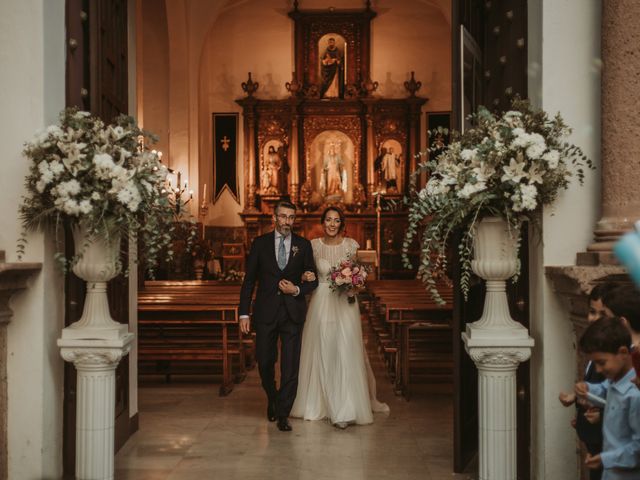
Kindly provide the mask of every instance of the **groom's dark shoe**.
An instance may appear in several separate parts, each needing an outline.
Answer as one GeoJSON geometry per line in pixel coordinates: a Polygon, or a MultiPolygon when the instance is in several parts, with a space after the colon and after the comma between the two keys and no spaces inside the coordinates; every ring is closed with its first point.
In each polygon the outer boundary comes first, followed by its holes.
{"type": "Polygon", "coordinates": [[[275,402],[270,402],[268,403],[267,412],[267,417],[269,422],[273,422],[277,420],[276,411],[276,406],[275,402]]]}
{"type": "Polygon", "coordinates": [[[287,417],[278,417],[277,426],[280,431],[292,431],[292,428],[288,421],[287,417]]]}

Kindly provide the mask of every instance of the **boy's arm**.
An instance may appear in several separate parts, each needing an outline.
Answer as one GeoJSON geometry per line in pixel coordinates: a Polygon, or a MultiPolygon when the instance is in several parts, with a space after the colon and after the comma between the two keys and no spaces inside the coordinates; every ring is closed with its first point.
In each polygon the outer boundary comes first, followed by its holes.
{"type": "Polygon", "coordinates": [[[606,398],[607,394],[610,384],[609,380],[606,380],[601,383],[596,383],[584,382],[588,388],[588,392],[593,394],[604,399],[606,398]]]}
{"type": "Polygon", "coordinates": [[[611,468],[640,469],[640,396],[634,395],[629,400],[628,418],[625,419],[629,424],[631,431],[631,441],[622,445],[617,448],[600,454],[603,467],[607,469],[611,468]]]}

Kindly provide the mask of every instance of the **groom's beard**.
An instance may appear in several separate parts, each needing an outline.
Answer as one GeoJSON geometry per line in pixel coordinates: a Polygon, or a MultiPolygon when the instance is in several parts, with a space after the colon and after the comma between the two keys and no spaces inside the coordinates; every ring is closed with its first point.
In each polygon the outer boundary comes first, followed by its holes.
{"type": "Polygon", "coordinates": [[[291,226],[285,225],[277,225],[276,228],[277,232],[286,237],[291,234],[291,226]]]}

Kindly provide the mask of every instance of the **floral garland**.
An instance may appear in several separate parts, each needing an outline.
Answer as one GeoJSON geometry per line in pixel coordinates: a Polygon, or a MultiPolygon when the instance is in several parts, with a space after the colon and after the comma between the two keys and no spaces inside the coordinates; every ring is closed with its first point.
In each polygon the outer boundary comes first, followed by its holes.
{"type": "Polygon", "coordinates": [[[545,112],[532,108],[528,101],[514,99],[511,110],[497,117],[482,106],[471,118],[474,127],[454,136],[452,143],[434,159],[420,164],[414,175],[418,176],[425,171],[429,176],[426,186],[407,200],[409,207],[409,223],[403,246],[403,262],[410,269],[409,250],[420,229],[425,228],[420,239],[420,261],[418,275],[437,302],[444,303],[436,288],[436,280],[444,275],[447,265],[447,246],[454,231],[462,230],[461,239],[457,247],[461,265],[461,288],[466,300],[469,289],[473,243],[476,223],[485,216],[496,216],[504,218],[517,239],[523,221],[527,220],[537,224],[542,206],[551,204],[558,196],[559,192],[569,187],[571,178],[574,174],[582,185],[584,178],[584,167],[594,169],[592,161],[586,157],[580,148],[565,141],[570,132],[559,114],[551,120],[545,112]]]}
{"type": "Polygon", "coordinates": [[[132,117],[119,116],[109,125],[87,112],[71,108],[61,111],[59,124],[50,126],[36,134],[34,139],[26,143],[23,154],[32,162],[26,179],[26,193],[19,208],[23,231],[18,243],[18,256],[23,257],[28,232],[53,227],[58,241],[56,257],[65,271],[78,260],[81,253],[67,259],[62,252],[60,237],[63,225],[86,228],[91,237],[104,236],[115,239],[118,233],[130,234],[138,238],[144,246],[141,250],[148,271],[152,276],[160,255],[172,255],[171,247],[174,217],[174,212],[165,189],[167,169],[161,164],[157,155],[143,148],[143,140],[151,136],[139,128],[132,117]]]}

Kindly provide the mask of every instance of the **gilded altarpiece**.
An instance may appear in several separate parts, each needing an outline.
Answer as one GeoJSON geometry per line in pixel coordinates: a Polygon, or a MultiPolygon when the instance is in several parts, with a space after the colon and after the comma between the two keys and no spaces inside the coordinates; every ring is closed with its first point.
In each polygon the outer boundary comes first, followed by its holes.
{"type": "Polygon", "coordinates": [[[310,239],[321,235],[320,215],[328,205],[337,205],[346,212],[348,233],[363,247],[381,252],[382,273],[401,271],[399,254],[406,223],[406,214],[400,200],[411,189],[410,174],[415,168],[415,156],[420,152],[421,108],[428,99],[415,96],[421,84],[412,77],[405,85],[408,97],[402,99],[385,99],[374,94],[378,84],[370,78],[370,22],[375,16],[368,1],[365,9],[354,11],[300,11],[294,1],[294,10],[289,14],[295,24],[294,31],[295,70],[286,86],[291,96],[278,100],[259,99],[259,85],[250,78],[242,86],[247,96],[236,101],[243,109],[245,201],[242,216],[245,223],[247,247],[256,235],[271,230],[273,207],[281,199],[290,200],[299,207],[295,230],[310,239]]]}

